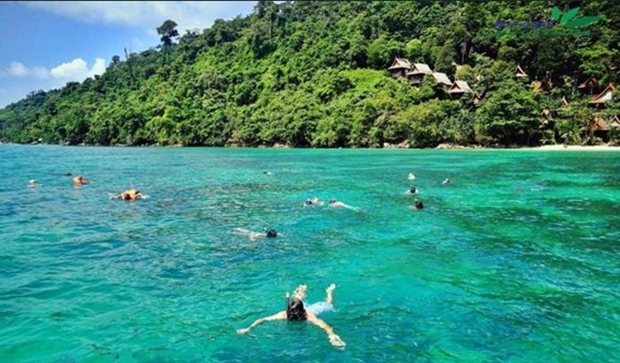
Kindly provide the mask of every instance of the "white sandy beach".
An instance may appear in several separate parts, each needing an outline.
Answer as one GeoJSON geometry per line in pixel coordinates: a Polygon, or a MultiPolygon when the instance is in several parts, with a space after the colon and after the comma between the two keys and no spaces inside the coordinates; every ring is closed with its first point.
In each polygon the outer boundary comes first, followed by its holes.
{"type": "Polygon", "coordinates": [[[620,147],[616,146],[600,145],[591,146],[571,145],[567,145],[559,144],[557,145],[546,145],[538,147],[524,148],[522,149],[541,150],[548,150],[552,151],[559,150],[584,151],[620,151],[620,147]]]}

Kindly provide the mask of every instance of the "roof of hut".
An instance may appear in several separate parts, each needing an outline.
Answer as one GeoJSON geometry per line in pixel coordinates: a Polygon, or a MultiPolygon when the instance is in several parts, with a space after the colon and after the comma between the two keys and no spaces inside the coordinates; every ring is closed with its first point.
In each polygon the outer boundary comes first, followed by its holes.
{"type": "Polygon", "coordinates": [[[411,70],[406,74],[409,75],[429,74],[433,73],[429,66],[427,64],[419,63],[414,63],[411,68],[411,70]]]}
{"type": "Polygon", "coordinates": [[[520,66],[519,64],[518,64],[515,71],[517,77],[528,77],[528,76],[525,72],[520,66]]]}
{"type": "Polygon", "coordinates": [[[604,120],[599,116],[596,116],[590,121],[589,126],[590,129],[595,131],[599,130],[603,131],[608,130],[608,125],[606,121],[604,120]]]}
{"type": "Polygon", "coordinates": [[[445,85],[450,86],[453,84],[445,73],[438,72],[434,72],[433,75],[437,82],[441,83],[445,85]]]}
{"type": "Polygon", "coordinates": [[[613,93],[617,91],[617,90],[613,83],[610,83],[600,94],[594,97],[593,98],[590,102],[590,103],[595,104],[599,104],[604,103],[612,99],[613,95],[613,93]]]}
{"type": "Polygon", "coordinates": [[[588,88],[592,87],[596,87],[598,84],[598,82],[596,78],[592,77],[589,78],[577,87],[580,89],[588,88]]]}
{"type": "Polygon", "coordinates": [[[392,64],[388,69],[389,70],[407,69],[411,68],[411,65],[408,59],[395,57],[395,58],[392,64]]]}
{"type": "Polygon", "coordinates": [[[465,81],[456,80],[452,85],[448,91],[450,93],[473,93],[473,92],[469,86],[465,81]]]}

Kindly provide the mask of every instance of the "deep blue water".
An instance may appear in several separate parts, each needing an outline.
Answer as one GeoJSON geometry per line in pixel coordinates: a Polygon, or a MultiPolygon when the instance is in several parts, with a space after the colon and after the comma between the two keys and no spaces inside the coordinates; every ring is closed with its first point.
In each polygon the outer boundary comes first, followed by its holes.
{"type": "Polygon", "coordinates": [[[0,145],[0,362],[533,362],[620,362],[620,153],[612,151],[456,150],[301,150],[188,148],[113,148],[0,145]],[[335,311],[321,316],[347,344],[344,350],[331,347],[323,330],[305,323],[267,322],[243,337],[234,331],[285,307],[284,294],[303,282],[309,286],[309,301],[323,300],[325,288],[332,282],[337,285],[334,296],[335,311]],[[315,196],[325,201],[334,198],[360,209],[304,208],[303,200],[315,196]],[[253,240],[233,232],[235,228],[279,230],[278,238],[253,240]],[[129,188],[138,188],[149,198],[131,202],[108,198],[129,188]],[[81,173],[90,183],[76,189],[70,180],[81,173]],[[416,196],[426,204],[422,211],[410,208],[416,196]],[[404,194],[411,184],[421,191],[415,196],[404,194]],[[37,179],[40,187],[28,188],[29,179],[37,179]],[[406,179],[410,171],[418,176],[413,182],[406,179]],[[454,184],[441,186],[447,176],[454,184]]]}

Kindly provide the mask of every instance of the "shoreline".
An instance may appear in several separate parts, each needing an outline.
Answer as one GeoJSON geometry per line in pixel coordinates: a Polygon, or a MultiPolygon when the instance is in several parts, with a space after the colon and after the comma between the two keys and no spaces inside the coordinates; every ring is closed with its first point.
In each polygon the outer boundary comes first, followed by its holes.
{"type": "Polygon", "coordinates": [[[620,146],[602,145],[594,145],[590,146],[580,145],[570,145],[558,144],[554,145],[506,147],[485,147],[477,145],[472,145],[468,146],[458,145],[441,144],[433,148],[424,148],[396,147],[394,146],[369,148],[351,147],[316,148],[310,147],[292,147],[279,145],[271,146],[242,146],[238,145],[232,146],[199,146],[163,145],[144,145],[140,146],[118,145],[109,146],[97,145],[66,145],[39,143],[34,144],[26,143],[20,143],[0,142],[0,145],[39,146],[83,147],[122,148],[215,148],[238,149],[293,149],[328,150],[332,149],[335,150],[495,150],[500,151],[513,150],[518,151],[522,150],[527,151],[620,151],[620,146]]]}

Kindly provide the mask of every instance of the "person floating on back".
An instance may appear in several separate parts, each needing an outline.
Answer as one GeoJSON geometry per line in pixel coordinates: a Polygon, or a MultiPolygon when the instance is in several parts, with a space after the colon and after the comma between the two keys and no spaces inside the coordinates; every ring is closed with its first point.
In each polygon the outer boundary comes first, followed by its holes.
{"type": "Polygon", "coordinates": [[[81,176],[81,175],[77,175],[73,180],[74,185],[81,185],[89,183],[81,176]]]}
{"type": "Polygon", "coordinates": [[[316,316],[324,312],[333,310],[333,299],[332,294],[336,284],[331,284],[326,290],[326,296],[325,301],[312,304],[306,306],[302,300],[306,297],[307,289],[307,285],[300,285],[293,294],[292,301],[288,293],[286,295],[287,303],[286,310],[281,311],[273,315],[261,318],[256,320],[247,328],[236,330],[239,335],[248,333],[251,329],[267,321],[283,320],[294,321],[307,321],[321,328],[327,333],[330,343],[336,347],[342,347],[346,346],[339,336],[335,334],[333,328],[316,316]]]}
{"type": "Polygon", "coordinates": [[[123,192],[118,195],[110,197],[110,199],[117,199],[119,198],[125,200],[135,200],[144,198],[144,195],[138,190],[134,189],[130,189],[123,192]]]}

